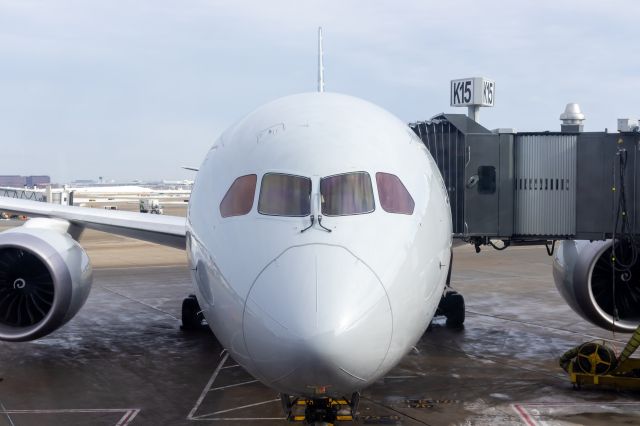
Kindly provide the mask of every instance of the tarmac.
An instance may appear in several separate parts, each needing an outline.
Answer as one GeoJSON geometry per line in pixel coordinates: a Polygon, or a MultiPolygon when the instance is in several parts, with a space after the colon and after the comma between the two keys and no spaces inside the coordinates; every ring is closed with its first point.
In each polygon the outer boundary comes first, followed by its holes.
{"type": "MultiPolygon", "coordinates": [[[[93,425],[285,425],[276,392],[259,383],[228,357],[211,332],[186,332],[179,329],[182,299],[192,291],[185,252],[87,230],[82,243],[91,257],[95,275],[92,293],[82,311],[64,327],[41,340],[25,343],[0,343],[0,426],[93,425]]],[[[585,322],[564,303],[553,284],[550,258],[543,247],[511,247],[501,253],[487,248],[477,255],[469,245],[454,249],[453,287],[464,295],[467,307],[464,329],[447,328],[443,318],[436,318],[416,347],[384,378],[362,392],[359,424],[416,425],[627,425],[640,423],[640,393],[588,389],[574,390],[557,360],[566,350],[595,338],[613,340],[620,351],[629,336],[604,331],[585,322]]],[[[0,222],[0,231],[16,223],[0,222]]]]}

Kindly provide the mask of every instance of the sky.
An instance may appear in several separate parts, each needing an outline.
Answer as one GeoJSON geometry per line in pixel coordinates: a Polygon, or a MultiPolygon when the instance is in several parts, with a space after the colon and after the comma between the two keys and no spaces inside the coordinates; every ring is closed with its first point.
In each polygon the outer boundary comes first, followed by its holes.
{"type": "Polygon", "coordinates": [[[578,102],[586,116],[585,131],[616,130],[616,118],[640,118],[640,57],[638,53],[640,4],[637,0],[534,0],[513,0],[318,1],[90,0],[0,0],[0,174],[49,174],[56,183],[81,179],[148,180],[193,178],[193,174],[180,166],[198,167],[210,146],[225,129],[267,101],[291,94],[317,90],[317,27],[324,27],[325,90],[353,95],[380,105],[406,122],[425,120],[441,112],[466,113],[466,109],[449,107],[449,80],[480,75],[496,81],[495,107],[481,110],[479,122],[488,128],[509,127],[522,131],[559,130],[559,116],[568,102],[578,102]]]}

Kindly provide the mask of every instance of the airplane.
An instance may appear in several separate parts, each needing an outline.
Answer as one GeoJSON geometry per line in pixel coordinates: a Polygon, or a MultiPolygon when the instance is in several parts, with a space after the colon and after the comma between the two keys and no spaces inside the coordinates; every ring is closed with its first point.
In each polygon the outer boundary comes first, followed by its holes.
{"type": "Polygon", "coordinates": [[[443,179],[423,143],[401,120],[371,103],[345,95],[315,91],[278,99],[254,111],[222,134],[209,151],[197,173],[186,218],[72,207],[7,198],[0,201],[1,210],[20,212],[33,218],[22,226],[0,233],[0,339],[10,341],[34,340],[54,331],[73,317],[88,298],[92,279],[91,262],[78,242],[83,228],[95,229],[186,249],[199,307],[218,340],[241,366],[268,386],[285,395],[319,400],[348,397],[351,401],[358,392],[384,375],[407,354],[426,330],[441,300],[449,270],[452,241],[451,215],[443,179]]]}
{"type": "Polygon", "coordinates": [[[305,422],[334,421],[344,406],[355,416],[361,391],[397,365],[423,335],[447,292],[452,260],[452,222],[447,189],[436,164],[419,137],[400,119],[372,103],[347,95],[325,92],[321,83],[318,91],[283,97],[258,108],[225,131],[213,145],[197,170],[186,218],[57,205],[0,197],[0,209],[31,216],[23,226],[0,232],[0,341],[31,341],[50,334],[73,318],[87,300],[92,284],[92,264],[80,244],[83,229],[94,229],[185,249],[196,295],[183,302],[183,324],[195,326],[204,318],[220,343],[235,361],[264,384],[280,392],[284,413],[291,419],[298,400],[306,403],[305,422]]]}

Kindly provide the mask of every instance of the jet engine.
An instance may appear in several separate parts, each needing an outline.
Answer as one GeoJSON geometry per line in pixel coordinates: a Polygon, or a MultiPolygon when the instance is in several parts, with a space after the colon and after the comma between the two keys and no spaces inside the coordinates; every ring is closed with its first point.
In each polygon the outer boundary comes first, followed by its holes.
{"type": "Polygon", "coordinates": [[[71,224],[65,220],[37,218],[28,221],[23,226],[0,233],[0,340],[11,341],[30,341],[45,336],[59,328],[71,319],[85,303],[92,285],[92,270],[89,258],[83,249],[67,232],[71,224]]]}
{"type": "Polygon", "coordinates": [[[573,310],[585,319],[602,328],[619,332],[633,332],[640,322],[640,262],[638,262],[638,251],[628,242],[618,242],[612,254],[612,240],[591,242],[587,241],[561,241],[554,257],[553,272],[555,284],[560,293],[573,310]]]}

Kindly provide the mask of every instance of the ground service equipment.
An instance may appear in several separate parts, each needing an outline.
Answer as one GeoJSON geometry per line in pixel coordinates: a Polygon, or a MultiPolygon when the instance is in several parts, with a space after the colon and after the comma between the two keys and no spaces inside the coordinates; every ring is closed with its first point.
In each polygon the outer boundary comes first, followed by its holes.
{"type": "Polygon", "coordinates": [[[629,358],[640,345],[640,326],[639,326],[617,359],[613,350],[606,343],[588,342],[566,352],[560,359],[560,366],[567,372],[574,387],[578,389],[585,385],[629,390],[640,390],[640,359],[629,358]]]}

